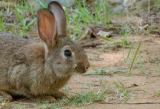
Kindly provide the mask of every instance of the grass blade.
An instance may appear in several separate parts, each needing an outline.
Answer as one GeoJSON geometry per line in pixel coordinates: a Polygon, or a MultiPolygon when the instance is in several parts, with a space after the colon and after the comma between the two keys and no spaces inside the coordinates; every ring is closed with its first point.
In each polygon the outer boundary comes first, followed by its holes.
{"type": "Polygon", "coordinates": [[[27,27],[31,26],[32,24],[36,22],[37,18],[33,19],[29,24],[28,22],[27,27]]]}
{"type": "Polygon", "coordinates": [[[129,75],[130,75],[132,67],[133,67],[134,62],[137,55],[142,42],[142,40],[139,44],[139,45],[136,52],[132,61],[132,63],[129,71],[129,75]]]}
{"type": "Polygon", "coordinates": [[[48,7],[41,2],[36,0],[33,0],[43,8],[47,8],[48,7]]]}
{"type": "Polygon", "coordinates": [[[144,91],[143,98],[144,98],[148,91],[150,87],[149,86],[145,92],[144,91]]]}
{"type": "Polygon", "coordinates": [[[108,41],[115,43],[115,42],[108,38],[103,36],[101,36],[102,38],[108,41]]]}
{"type": "Polygon", "coordinates": [[[24,25],[20,15],[17,9],[17,7],[15,7],[15,9],[16,15],[21,24],[22,27],[24,27],[24,25]]]}
{"type": "Polygon", "coordinates": [[[11,26],[19,28],[19,27],[20,26],[9,23],[4,23],[4,25],[9,26],[11,26]]]}
{"type": "MultiPolygon", "coordinates": [[[[128,53],[127,58],[125,62],[125,66],[127,66],[127,63],[132,49],[134,42],[134,40],[131,45],[130,49],[128,53]]],[[[124,55],[123,54],[123,56],[124,56],[124,55]]]]}

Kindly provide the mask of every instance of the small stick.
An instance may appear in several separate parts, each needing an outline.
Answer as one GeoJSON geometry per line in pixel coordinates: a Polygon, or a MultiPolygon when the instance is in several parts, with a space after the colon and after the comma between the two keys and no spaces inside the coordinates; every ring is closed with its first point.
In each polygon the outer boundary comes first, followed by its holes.
{"type": "Polygon", "coordinates": [[[160,104],[160,102],[141,102],[137,103],[139,102],[135,103],[112,103],[102,102],[98,102],[101,104],[132,104],[130,105],[135,104],[160,104]]]}
{"type": "Polygon", "coordinates": [[[96,47],[98,45],[102,45],[102,43],[93,42],[91,43],[82,45],[82,47],[96,47]]]}

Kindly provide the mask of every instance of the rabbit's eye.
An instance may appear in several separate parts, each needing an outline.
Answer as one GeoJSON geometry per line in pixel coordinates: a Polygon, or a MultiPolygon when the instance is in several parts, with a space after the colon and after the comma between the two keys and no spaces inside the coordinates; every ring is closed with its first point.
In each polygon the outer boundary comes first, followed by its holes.
{"type": "Polygon", "coordinates": [[[67,56],[71,56],[71,51],[69,50],[65,50],[64,55],[67,56]]]}

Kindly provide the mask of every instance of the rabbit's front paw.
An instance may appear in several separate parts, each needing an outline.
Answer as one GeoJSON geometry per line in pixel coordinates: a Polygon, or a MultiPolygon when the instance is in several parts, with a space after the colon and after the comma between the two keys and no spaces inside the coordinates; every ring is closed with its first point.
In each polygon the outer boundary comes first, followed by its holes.
{"type": "Polygon", "coordinates": [[[64,91],[60,91],[54,94],[55,99],[56,98],[61,99],[64,97],[68,98],[66,99],[71,99],[73,97],[71,95],[64,91]]]}
{"type": "Polygon", "coordinates": [[[12,96],[8,94],[8,93],[4,91],[0,91],[0,95],[1,95],[0,99],[0,103],[2,101],[13,101],[13,100],[12,96]]]}
{"type": "Polygon", "coordinates": [[[36,102],[40,102],[42,103],[46,102],[53,103],[57,100],[52,96],[39,96],[35,98],[31,98],[36,102]]]}

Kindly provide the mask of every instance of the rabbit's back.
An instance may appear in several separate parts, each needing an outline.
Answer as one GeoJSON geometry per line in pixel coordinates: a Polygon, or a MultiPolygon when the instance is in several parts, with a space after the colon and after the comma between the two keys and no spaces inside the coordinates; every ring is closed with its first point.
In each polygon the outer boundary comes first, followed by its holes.
{"type": "Polygon", "coordinates": [[[0,45],[0,51],[3,51],[1,52],[6,51],[10,51],[7,53],[11,53],[15,51],[15,49],[17,49],[21,47],[30,43],[32,42],[28,40],[20,37],[21,36],[17,36],[13,34],[9,33],[0,32],[0,43],[1,47],[0,45]]]}
{"type": "Polygon", "coordinates": [[[0,35],[0,75],[4,72],[6,72],[11,64],[12,63],[13,63],[14,54],[22,47],[25,45],[32,43],[28,40],[23,38],[21,38],[18,36],[8,33],[1,32],[0,35]]]}

